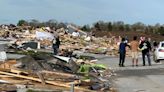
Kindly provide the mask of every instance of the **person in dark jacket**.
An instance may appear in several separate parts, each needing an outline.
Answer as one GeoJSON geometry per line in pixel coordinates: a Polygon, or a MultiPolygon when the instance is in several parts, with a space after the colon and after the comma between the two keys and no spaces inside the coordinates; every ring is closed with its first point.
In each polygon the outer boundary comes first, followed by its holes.
{"type": "Polygon", "coordinates": [[[120,56],[119,61],[119,65],[120,67],[124,67],[124,63],[126,54],[126,49],[127,45],[130,49],[130,46],[126,44],[128,43],[125,42],[125,38],[122,38],[122,41],[119,46],[119,52],[120,56]]]}
{"type": "Polygon", "coordinates": [[[57,37],[55,37],[52,42],[53,42],[53,45],[54,55],[57,55],[59,50],[60,42],[59,36],[57,37]]]}
{"type": "Polygon", "coordinates": [[[151,66],[151,61],[150,57],[151,45],[149,41],[148,42],[147,38],[143,40],[139,46],[139,47],[142,51],[142,56],[143,62],[143,66],[145,66],[145,56],[147,56],[149,66],[151,66]]]}

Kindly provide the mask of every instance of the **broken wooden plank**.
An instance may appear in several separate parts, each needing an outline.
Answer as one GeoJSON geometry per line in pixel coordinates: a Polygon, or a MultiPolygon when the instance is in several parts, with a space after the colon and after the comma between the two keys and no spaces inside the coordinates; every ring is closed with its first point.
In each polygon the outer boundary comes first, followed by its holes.
{"type": "Polygon", "coordinates": [[[44,85],[46,84],[42,73],[41,72],[37,72],[37,74],[39,78],[42,82],[43,86],[44,85]]]}
{"type": "Polygon", "coordinates": [[[14,76],[6,75],[0,75],[0,78],[7,78],[12,77],[14,76]]]}
{"type": "Polygon", "coordinates": [[[3,71],[10,72],[10,69],[0,68],[0,71],[3,71]]]}
{"type": "Polygon", "coordinates": [[[66,83],[67,85],[71,85],[73,83],[76,85],[81,83],[81,81],[80,80],[76,80],[72,82],[66,83]]]}
{"type": "MultiPolygon", "coordinates": [[[[25,79],[31,80],[39,82],[42,82],[40,79],[26,76],[14,74],[6,72],[0,71],[0,74],[3,74],[12,76],[25,79]]],[[[69,88],[70,88],[70,85],[67,85],[63,83],[59,82],[49,81],[45,81],[45,83],[53,85],[58,86],[69,88]]],[[[92,91],[84,88],[76,87],[75,87],[76,91],[77,90],[90,91],[92,91]]]]}
{"type": "Polygon", "coordinates": [[[9,72],[17,74],[24,74],[28,75],[29,73],[28,72],[15,69],[10,69],[0,68],[0,71],[9,72]]]}
{"type": "Polygon", "coordinates": [[[0,80],[0,84],[1,83],[9,84],[11,82],[4,80],[0,80]]]}
{"type": "Polygon", "coordinates": [[[55,72],[43,70],[42,72],[41,70],[42,73],[53,74],[60,76],[71,77],[77,76],[73,74],[64,73],[60,72],[55,72]]]}
{"type": "Polygon", "coordinates": [[[15,69],[10,69],[10,72],[18,74],[24,74],[28,75],[30,73],[27,72],[15,69]]]}
{"type": "Polygon", "coordinates": [[[16,60],[6,60],[6,61],[0,64],[0,68],[9,69],[12,67],[13,67],[14,64],[16,64],[16,60]]]}

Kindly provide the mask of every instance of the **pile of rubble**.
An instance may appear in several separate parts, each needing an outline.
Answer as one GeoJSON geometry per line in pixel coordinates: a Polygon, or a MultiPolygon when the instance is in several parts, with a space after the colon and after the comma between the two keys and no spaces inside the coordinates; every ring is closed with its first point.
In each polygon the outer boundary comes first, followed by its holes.
{"type": "Polygon", "coordinates": [[[69,25],[67,28],[61,28],[54,31],[55,30],[52,30],[48,27],[37,28],[33,29],[29,27],[19,27],[8,29],[0,29],[0,36],[6,38],[11,39],[15,39],[14,41],[17,46],[18,44],[18,47],[21,47],[23,43],[27,43],[32,41],[40,45],[34,49],[47,49],[51,50],[52,46],[52,40],[54,36],[59,36],[60,38],[61,43],[60,50],[70,50],[74,51],[75,50],[79,50],[83,52],[93,53],[98,54],[117,55],[118,55],[118,45],[121,39],[122,38],[117,38],[113,36],[114,37],[109,38],[105,37],[95,37],[90,33],[83,32],[83,31],[73,27],[69,25]],[[78,34],[74,33],[77,31],[75,30],[78,30],[78,34]],[[21,31],[18,31],[19,30],[21,31]]]}
{"type": "MultiPolygon", "coordinates": [[[[3,85],[0,86],[0,91],[21,90],[27,90],[40,89],[44,90],[47,89],[57,90],[56,92],[72,90],[79,92],[101,91],[105,91],[110,92],[112,89],[112,85],[110,81],[109,81],[113,73],[108,67],[102,64],[96,64],[94,57],[85,56],[77,55],[72,52],[79,51],[83,53],[108,54],[106,55],[118,55],[118,44],[120,40],[119,38],[117,41],[115,37],[108,38],[106,37],[101,38],[97,38],[71,26],[67,26],[67,29],[61,28],[56,30],[52,30],[48,27],[38,28],[33,29],[29,27],[1,27],[0,32],[1,40],[6,41],[9,48],[6,50],[0,50],[0,58],[2,62],[0,62],[0,81],[3,85]],[[59,36],[61,42],[60,51],[58,55],[54,55],[48,52],[52,52],[52,39],[54,39],[54,36],[59,36]],[[7,56],[5,56],[6,52],[8,52],[7,56]],[[50,86],[52,85],[56,88],[50,86]]],[[[22,92],[24,91],[19,91],[22,92]]]]}
{"type": "MultiPolygon", "coordinates": [[[[59,29],[58,31],[61,38],[62,43],[61,48],[62,49],[81,50],[79,51],[85,52],[99,54],[115,55],[119,54],[117,53],[118,51],[118,46],[115,40],[115,43],[111,43],[114,41],[113,38],[105,38],[107,37],[101,38],[97,38],[93,36],[83,35],[76,37],[72,36],[72,34],[71,33],[65,34],[61,34],[66,32],[64,32],[64,29],[63,29],[59,29]]],[[[79,32],[81,32],[80,30],[79,32]]]]}
{"type": "MultiPolygon", "coordinates": [[[[94,60],[86,59],[85,59],[81,57],[74,57],[70,58],[62,56],[53,56],[53,55],[40,52],[30,52],[30,54],[27,52],[21,52],[27,55],[13,54],[9,54],[8,56],[8,60],[5,61],[0,64],[0,83],[1,83],[7,86],[6,87],[2,86],[2,88],[0,85],[0,90],[5,91],[11,90],[12,89],[3,89],[8,87],[11,88],[8,86],[13,86],[12,90],[16,90],[35,88],[36,89],[38,85],[37,81],[38,82],[42,83],[42,85],[54,85],[55,87],[59,87],[66,88],[61,91],[69,91],[71,87],[74,90],[78,92],[97,91],[110,91],[112,87],[111,83],[109,80],[112,75],[112,71],[108,69],[105,65],[100,64],[96,64],[94,60]],[[11,55],[15,55],[14,57],[11,55]]],[[[54,88],[50,89],[54,91],[54,88]]]]}

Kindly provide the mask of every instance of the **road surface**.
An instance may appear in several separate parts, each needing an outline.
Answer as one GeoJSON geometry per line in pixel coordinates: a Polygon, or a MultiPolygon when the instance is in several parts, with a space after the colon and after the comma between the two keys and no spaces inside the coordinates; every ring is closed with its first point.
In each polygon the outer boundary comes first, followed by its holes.
{"type": "MultiPolygon", "coordinates": [[[[111,69],[115,71],[116,75],[113,81],[118,91],[119,92],[164,92],[164,61],[159,62],[161,63],[155,63],[153,60],[152,62],[152,66],[148,66],[148,62],[146,62],[146,66],[142,66],[142,64],[141,55],[139,58],[139,65],[137,68],[136,66],[134,67],[131,66],[132,62],[131,61],[131,57],[126,57],[125,63],[125,67],[119,67],[118,64],[119,58],[117,57],[107,57],[97,55],[97,56],[94,57],[98,57],[99,60],[98,63],[102,63],[108,65],[111,69]]],[[[152,58],[150,59],[152,60],[152,58]]]]}

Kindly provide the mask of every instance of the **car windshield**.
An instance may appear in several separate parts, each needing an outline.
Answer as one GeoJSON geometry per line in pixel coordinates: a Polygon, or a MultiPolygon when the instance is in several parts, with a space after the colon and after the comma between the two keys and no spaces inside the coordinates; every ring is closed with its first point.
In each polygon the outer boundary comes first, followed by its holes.
{"type": "Polygon", "coordinates": [[[164,43],[163,44],[162,42],[161,47],[164,47],[164,43]]]}

